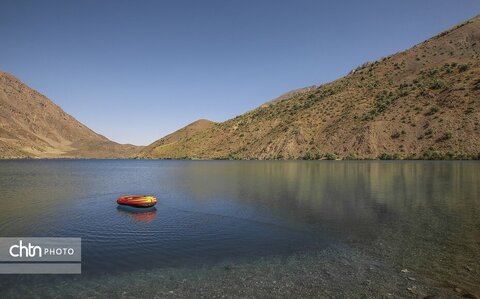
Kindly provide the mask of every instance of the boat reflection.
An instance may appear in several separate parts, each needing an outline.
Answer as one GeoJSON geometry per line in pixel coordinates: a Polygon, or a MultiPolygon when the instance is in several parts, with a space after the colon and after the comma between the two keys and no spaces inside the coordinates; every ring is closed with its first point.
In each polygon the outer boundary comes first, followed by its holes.
{"type": "Polygon", "coordinates": [[[117,207],[117,211],[121,214],[125,215],[132,218],[136,221],[145,222],[151,222],[155,219],[157,211],[156,207],[144,208],[137,208],[129,206],[119,205],[117,207]]]}

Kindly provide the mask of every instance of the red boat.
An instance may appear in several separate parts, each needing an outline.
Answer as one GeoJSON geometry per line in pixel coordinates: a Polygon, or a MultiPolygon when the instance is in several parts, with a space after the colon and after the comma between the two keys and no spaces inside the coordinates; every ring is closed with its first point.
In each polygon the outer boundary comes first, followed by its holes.
{"type": "Polygon", "coordinates": [[[155,196],[147,195],[132,195],[128,196],[125,196],[119,197],[116,202],[120,205],[125,205],[140,208],[144,208],[153,207],[157,202],[157,200],[155,196]]]}

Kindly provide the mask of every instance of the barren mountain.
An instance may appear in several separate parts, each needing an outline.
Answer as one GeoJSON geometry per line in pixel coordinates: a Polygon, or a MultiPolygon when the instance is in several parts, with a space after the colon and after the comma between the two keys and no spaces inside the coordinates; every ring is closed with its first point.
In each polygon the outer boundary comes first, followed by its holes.
{"type": "Polygon", "coordinates": [[[480,17],[476,17],[405,51],[363,65],[344,77],[333,82],[288,93],[277,100],[271,101],[247,113],[197,132],[187,138],[181,138],[165,146],[162,139],[146,148],[140,156],[158,158],[251,159],[390,158],[413,158],[432,159],[455,158],[478,158],[480,153],[480,17]]]}
{"type": "Polygon", "coordinates": [[[45,96],[30,88],[11,75],[0,71],[0,158],[43,157],[47,158],[64,157],[87,158],[108,158],[131,157],[135,156],[141,148],[136,146],[118,144],[91,130],[66,113],[45,96]]]}

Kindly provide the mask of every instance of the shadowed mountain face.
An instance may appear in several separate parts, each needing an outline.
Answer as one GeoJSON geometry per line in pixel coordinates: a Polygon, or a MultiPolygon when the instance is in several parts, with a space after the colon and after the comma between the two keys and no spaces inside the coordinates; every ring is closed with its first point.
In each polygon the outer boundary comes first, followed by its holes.
{"type": "Polygon", "coordinates": [[[437,159],[442,158],[477,158],[480,152],[480,17],[476,17],[412,48],[371,63],[366,63],[343,78],[327,84],[305,88],[290,92],[253,110],[222,123],[212,124],[188,136],[166,144],[168,136],[150,145],[141,153],[141,157],[166,158],[236,158],[240,159],[345,158],[362,158],[393,157],[437,159]]]}
{"type": "Polygon", "coordinates": [[[114,142],[88,128],[66,113],[45,96],[30,88],[14,77],[4,72],[0,72],[0,158],[20,158],[29,157],[52,158],[62,157],[87,158],[118,158],[135,156],[141,148],[133,145],[122,145],[114,142]]]}

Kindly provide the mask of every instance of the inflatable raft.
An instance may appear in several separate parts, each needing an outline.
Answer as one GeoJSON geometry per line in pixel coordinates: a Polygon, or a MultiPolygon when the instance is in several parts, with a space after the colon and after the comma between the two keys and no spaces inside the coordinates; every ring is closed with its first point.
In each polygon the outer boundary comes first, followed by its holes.
{"type": "Polygon", "coordinates": [[[123,196],[118,198],[116,202],[120,205],[123,205],[140,208],[146,208],[153,207],[157,202],[157,200],[155,196],[147,195],[132,195],[130,196],[123,196]]]}

